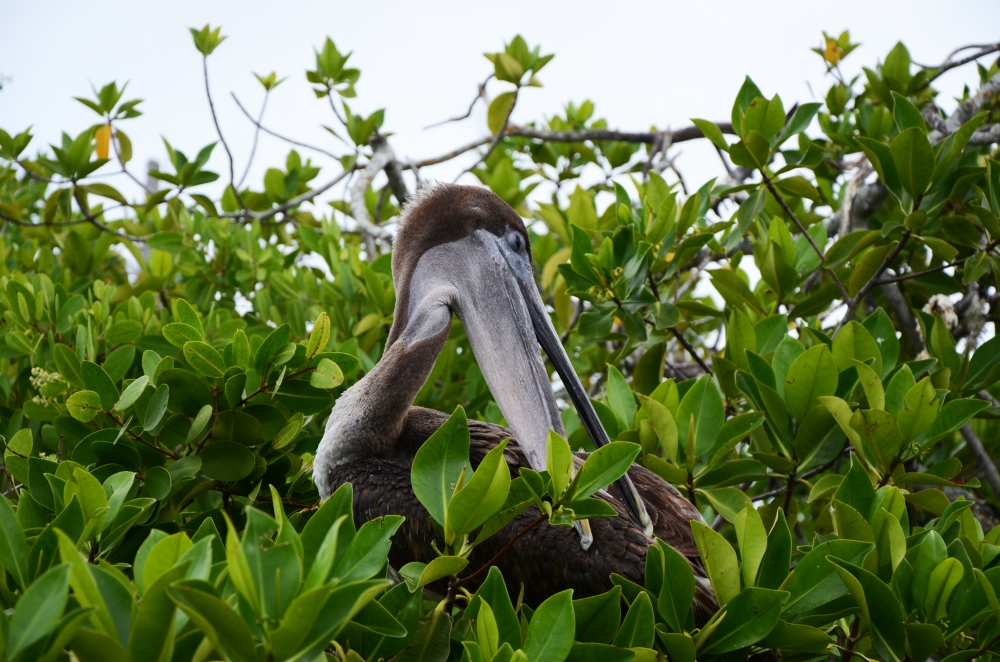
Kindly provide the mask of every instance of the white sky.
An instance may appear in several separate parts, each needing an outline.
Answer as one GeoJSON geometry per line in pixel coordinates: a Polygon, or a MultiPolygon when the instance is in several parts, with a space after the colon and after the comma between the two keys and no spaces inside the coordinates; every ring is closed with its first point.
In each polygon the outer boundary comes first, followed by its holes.
{"type": "MultiPolygon", "coordinates": [[[[780,93],[787,107],[824,93],[828,86],[820,58],[807,49],[819,45],[822,30],[836,34],[846,27],[861,46],[843,64],[848,77],[881,59],[898,39],[905,42],[916,62],[937,63],[955,46],[998,39],[1000,1],[952,0],[945,5],[924,0],[808,2],[555,2],[508,0],[502,3],[442,2],[191,2],[23,2],[0,0],[0,72],[7,80],[0,94],[0,127],[12,133],[33,125],[35,148],[58,141],[62,129],[74,135],[96,121],[96,114],[71,99],[111,81],[131,81],[125,98],[143,97],[143,117],[122,124],[134,144],[133,169],[143,174],[149,157],[167,163],[160,135],[190,156],[216,138],[204,96],[200,59],[186,28],[221,24],[228,39],[209,60],[212,89],[225,135],[234,152],[238,178],[249,154],[253,131],[228,94],[232,90],[256,114],[263,92],[251,73],[276,71],[289,79],[272,94],[264,124],[285,134],[341,153],[346,149],[318,125],[336,123],[325,103],[314,98],[303,73],[314,64],[313,51],[329,34],[363,72],[352,107],[365,114],[383,106],[396,155],[418,159],[438,155],[486,133],[482,106],[468,122],[427,130],[421,127],[464,112],[491,66],[481,53],[497,50],[517,32],[557,56],[540,75],[545,87],[525,91],[512,120],[521,123],[553,114],[568,100],[592,99],[613,128],[685,127],[690,117],[726,120],[743,76],[750,73],[765,94],[780,93]]],[[[678,166],[694,187],[722,171],[706,140],[682,145],[678,166]]],[[[283,165],[288,145],[263,135],[249,182],[259,187],[264,168],[283,165]]],[[[940,82],[945,92],[956,95],[965,81],[975,82],[975,72],[968,68],[947,74],[940,82]]],[[[467,158],[424,171],[424,176],[450,181],[469,162],[467,158]]],[[[217,147],[209,167],[226,177],[228,167],[222,149],[217,147]]]]}

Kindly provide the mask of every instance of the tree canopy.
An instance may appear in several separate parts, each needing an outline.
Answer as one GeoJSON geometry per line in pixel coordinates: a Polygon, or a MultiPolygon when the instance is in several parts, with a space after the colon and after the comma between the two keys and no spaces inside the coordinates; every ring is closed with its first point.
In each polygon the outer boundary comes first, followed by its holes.
{"type": "MultiPolygon", "coordinates": [[[[970,660],[1000,654],[1000,478],[993,458],[1000,456],[1000,340],[993,333],[1000,293],[999,44],[962,47],[934,67],[915,64],[903,43],[849,80],[840,64],[856,46],[847,33],[823,36],[813,56],[831,83],[822,102],[794,103],[746,78],[731,107],[678,129],[616,130],[588,102],[570,103],[547,119],[519,126],[510,117],[553,56],[517,36],[487,57],[476,103],[488,108],[483,138],[413,162],[396,158],[383,109],[364,117],[351,109],[362,74],[328,38],[305,77],[332,114],[328,144],[306,145],[244,109],[256,129],[292,143],[288,158],[251,182],[224,139],[208,96],[219,142],[197,149],[164,142],[170,166],[145,178],[134,170],[128,127],[143,106],[114,81],[78,100],[97,114],[94,125],[45,147],[17,127],[0,128],[0,424],[4,446],[0,506],[0,658],[7,660],[528,660],[740,660],[768,649],[784,659],[970,660]],[[413,463],[414,484],[431,472],[451,476],[452,494],[415,490],[440,531],[437,560],[390,569],[385,559],[401,516],[354,522],[350,484],[321,504],[310,468],[331,407],[381,356],[395,305],[390,259],[400,209],[440,164],[472,151],[479,156],[468,172],[527,218],[539,290],[612,443],[587,458],[591,479],[571,479],[571,449],[593,449],[573,410],[563,411],[568,438],[550,437],[548,471],[511,474],[499,451],[474,467],[444,465],[438,448],[468,456],[467,417],[503,423],[459,323],[415,403],[454,414],[413,463]],[[662,541],[651,541],[643,586],[614,576],[614,591],[581,600],[563,591],[532,607],[507,592],[498,569],[467,567],[470,550],[531,506],[554,526],[610,514],[594,495],[635,462],[676,486],[710,523],[691,526],[721,611],[697,628],[690,609],[695,580],[685,559],[662,541]],[[685,182],[675,161],[678,144],[709,140],[719,153],[719,176],[707,182],[685,182]],[[934,87],[939,76],[960,67],[969,80],[961,99],[942,99],[934,87]],[[221,173],[208,169],[212,154],[223,154],[221,173]],[[447,597],[423,588],[444,579],[447,597]],[[486,577],[474,594],[461,586],[486,577]]],[[[207,25],[191,34],[206,76],[224,35],[207,25]]],[[[258,74],[265,104],[284,79],[258,74]]]]}

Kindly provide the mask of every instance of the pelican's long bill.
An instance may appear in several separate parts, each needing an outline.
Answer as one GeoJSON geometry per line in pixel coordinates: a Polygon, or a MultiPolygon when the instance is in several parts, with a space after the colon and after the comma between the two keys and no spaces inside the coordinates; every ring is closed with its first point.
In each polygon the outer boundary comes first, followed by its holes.
{"type": "MultiPolygon", "coordinates": [[[[500,248],[518,284],[522,299],[527,308],[538,343],[552,362],[568,393],[588,434],[597,448],[610,443],[607,433],[600,421],[580,380],[572,366],[541,299],[534,281],[530,263],[525,257],[516,253],[504,242],[499,241],[500,248]]],[[[647,536],[652,536],[653,526],[644,505],[627,473],[615,483],[622,501],[634,521],[643,528],[647,536]]]]}
{"type": "MultiPolygon", "coordinates": [[[[483,229],[476,229],[461,239],[434,247],[424,253],[414,271],[411,283],[410,321],[401,338],[407,342],[425,334],[417,330],[430,327],[429,333],[440,330],[440,323],[427,324],[435,315],[420,314],[445,302],[462,322],[480,368],[493,396],[532,468],[540,472],[546,469],[546,438],[549,430],[565,435],[559,411],[538,346],[549,356],[562,380],[591,439],[599,447],[609,443],[609,439],[553,328],[533,280],[529,250],[524,236],[512,228],[501,237],[483,229]]],[[[651,536],[652,523],[632,482],[627,475],[615,483],[619,496],[632,519],[651,536]]],[[[588,526],[578,527],[585,546],[589,543],[588,526]]]]}

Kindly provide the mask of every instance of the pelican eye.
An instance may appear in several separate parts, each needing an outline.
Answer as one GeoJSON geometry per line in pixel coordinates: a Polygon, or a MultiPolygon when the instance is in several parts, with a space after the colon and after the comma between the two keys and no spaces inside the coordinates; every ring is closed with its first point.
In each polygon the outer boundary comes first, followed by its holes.
{"type": "Polygon", "coordinates": [[[517,253],[521,253],[524,247],[525,241],[521,234],[515,231],[509,231],[506,236],[506,241],[509,247],[517,253]]]}

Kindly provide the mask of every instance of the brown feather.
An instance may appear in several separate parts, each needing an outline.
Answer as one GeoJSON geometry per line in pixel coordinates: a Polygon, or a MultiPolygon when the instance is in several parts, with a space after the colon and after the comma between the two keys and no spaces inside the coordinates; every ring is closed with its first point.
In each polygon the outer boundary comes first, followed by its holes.
{"type": "MultiPolygon", "coordinates": [[[[642,586],[646,553],[650,540],[629,518],[612,485],[602,497],[620,514],[616,517],[589,520],[595,541],[588,551],[582,549],[575,529],[540,524],[516,541],[495,563],[504,575],[510,595],[519,595],[523,585],[525,603],[536,606],[551,594],[571,587],[577,599],[602,593],[613,587],[610,576],[614,572],[642,586]]],[[[407,518],[393,542],[389,561],[397,568],[411,561],[430,562],[436,555],[430,543],[438,536],[428,521],[429,515],[414,495],[409,479],[415,451],[449,418],[444,413],[412,406],[392,454],[340,464],[329,472],[329,483],[333,489],[346,482],[353,483],[355,520],[361,522],[389,514],[403,515],[407,518]]],[[[690,520],[703,521],[699,513],[676,489],[642,467],[634,466],[628,471],[654,522],[654,534],[688,558],[699,580],[694,604],[696,623],[703,624],[718,607],[703,571],[690,528],[690,520]]],[[[466,574],[473,572],[494,557],[511,538],[538,517],[539,511],[533,505],[473,551],[466,574]]],[[[470,458],[474,467],[502,440],[511,437],[506,427],[470,420],[470,458]]],[[[518,444],[512,439],[505,454],[513,476],[528,465],[518,444]]],[[[473,591],[479,582],[474,580],[465,586],[473,591]]]]}

